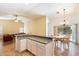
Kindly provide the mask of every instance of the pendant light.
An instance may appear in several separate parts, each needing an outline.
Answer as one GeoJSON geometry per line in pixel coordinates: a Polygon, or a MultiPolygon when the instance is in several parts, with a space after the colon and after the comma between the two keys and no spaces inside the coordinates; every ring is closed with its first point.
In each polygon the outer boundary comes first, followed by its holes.
{"type": "Polygon", "coordinates": [[[19,16],[15,15],[15,22],[18,22],[17,17],[19,16]]]}
{"type": "Polygon", "coordinates": [[[63,20],[64,18],[63,26],[67,25],[66,24],[65,14],[65,10],[67,9],[63,9],[63,20]]]}

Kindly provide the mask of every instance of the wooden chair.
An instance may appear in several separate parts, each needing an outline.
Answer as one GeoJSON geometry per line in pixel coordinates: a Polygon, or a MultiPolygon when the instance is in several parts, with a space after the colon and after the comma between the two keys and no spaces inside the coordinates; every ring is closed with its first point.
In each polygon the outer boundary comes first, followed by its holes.
{"type": "Polygon", "coordinates": [[[67,45],[69,49],[70,37],[69,36],[65,36],[63,39],[62,44],[63,42],[63,46],[65,49],[65,45],[67,45]]]}
{"type": "Polygon", "coordinates": [[[62,38],[55,38],[54,43],[55,41],[55,46],[58,46],[59,41],[60,42],[60,46],[61,45],[63,41],[62,38]]]}

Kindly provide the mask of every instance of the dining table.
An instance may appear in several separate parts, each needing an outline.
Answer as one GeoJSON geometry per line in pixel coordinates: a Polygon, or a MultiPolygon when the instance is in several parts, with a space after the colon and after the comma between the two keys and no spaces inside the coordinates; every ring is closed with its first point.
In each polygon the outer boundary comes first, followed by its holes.
{"type": "Polygon", "coordinates": [[[57,35],[53,36],[53,37],[55,45],[57,44],[58,46],[58,42],[63,43],[64,45],[65,41],[68,45],[69,43],[69,36],[63,35],[57,35]]]}

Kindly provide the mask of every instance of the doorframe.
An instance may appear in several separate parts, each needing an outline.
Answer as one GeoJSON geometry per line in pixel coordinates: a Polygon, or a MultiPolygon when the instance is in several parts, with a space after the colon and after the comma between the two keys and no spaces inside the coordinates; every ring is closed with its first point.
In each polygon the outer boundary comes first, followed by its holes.
{"type": "Polygon", "coordinates": [[[71,41],[73,43],[78,44],[77,40],[78,42],[78,24],[73,24],[69,26],[75,25],[76,27],[75,31],[76,29],[76,39],[75,37],[76,41],[75,42],[71,41]]]}

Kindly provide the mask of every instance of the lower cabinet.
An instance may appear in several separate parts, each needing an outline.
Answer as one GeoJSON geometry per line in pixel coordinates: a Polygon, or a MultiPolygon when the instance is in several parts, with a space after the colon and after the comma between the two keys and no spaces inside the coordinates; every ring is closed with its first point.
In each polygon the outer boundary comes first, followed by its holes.
{"type": "Polygon", "coordinates": [[[20,51],[23,51],[27,49],[27,40],[26,39],[22,39],[21,41],[20,39],[20,44],[21,42],[20,47],[20,51]]]}
{"type": "Polygon", "coordinates": [[[48,44],[43,44],[32,40],[30,39],[22,39],[20,40],[16,40],[16,49],[20,52],[21,52],[27,49],[28,50],[34,54],[34,55],[41,56],[52,56],[53,51],[51,50],[53,50],[52,46],[52,42],[46,43],[48,44]]]}
{"type": "Polygon", "coordinates": [[[32,40],[28,39],[27,40],[27,50],[32,51],[32,40]]]}
{"type": "Polygon", "coordinates": [[[28,39],[27,42],[28,42],[27,45],[27,49],[35,55],[40,56],[47,56],[45,55],[50,56],[51,56],[53,52],[52,49],[53,51],[52,44],[53,43],[48,44],[44,44],[31,40],[28,39]]]}
{"type": "Polygon", "coordinates": [[[38,56],[45,56],[46,54],[46,48],[42,46],[39,44],[38,43],[37,50],[38,50],[37,53],[38,56]]]}
{"type": "Polygon", "coordinates": [[[16,46],[16,51],[17,51],[21,52],[27,49],[27,40],[25,39],[18,39],[20,40],[16,39],[16,44],[15,48],[16,46]]]}
{"type": "Polygon", "coordinates": [[[37,46],[37,42],[33,41],[32,42],[32,53],[36,55],[37,55],[37,49],[38,51],[37,46]]]}

